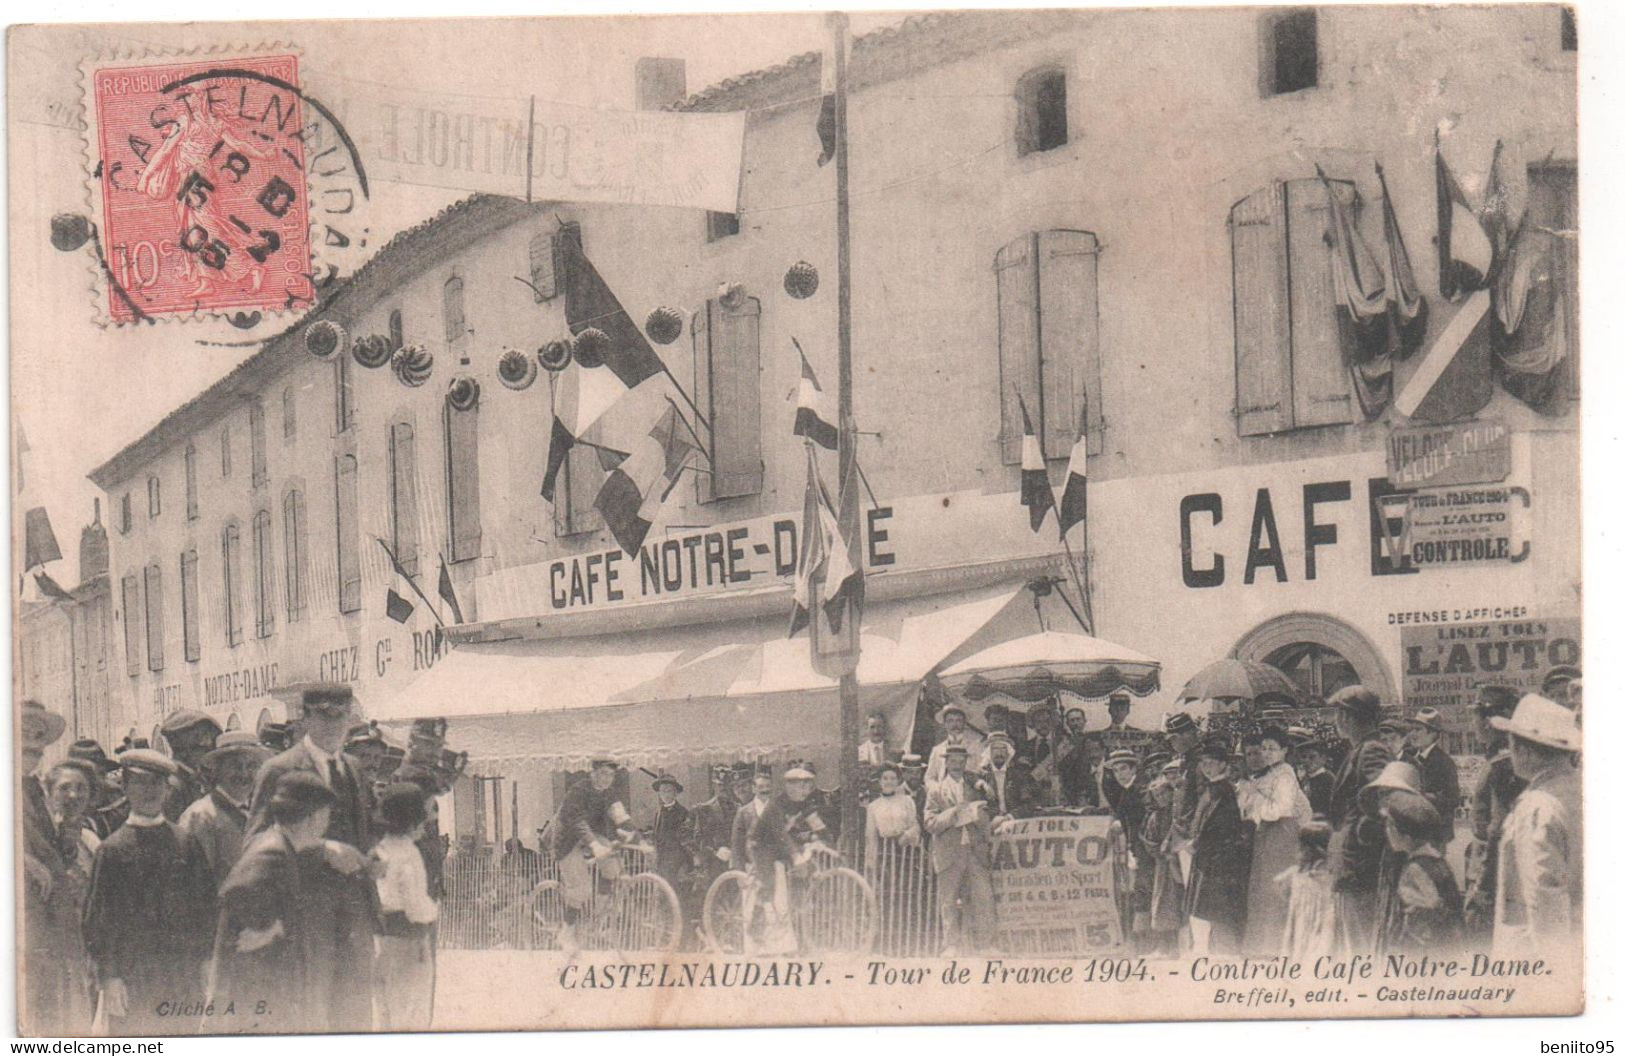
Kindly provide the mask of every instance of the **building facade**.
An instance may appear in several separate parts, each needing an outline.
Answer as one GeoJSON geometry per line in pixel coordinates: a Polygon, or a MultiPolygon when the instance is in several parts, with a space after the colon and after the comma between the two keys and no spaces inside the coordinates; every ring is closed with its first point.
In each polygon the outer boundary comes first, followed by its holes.
{"type": "MultiPolygon", "coordinates": [[[[1576,146],[1573,26],[1556,6],[1492,12],[1455,8],[927,15],[854,42],[850,104],[854,410],[868,491],[862,531],[870,595],[860,679],[904,739],[926,677],[977,644],[1074,618],[1032,581],[1086,582],[1096,635],[1162,661],[1162,687],[1137,701],[1133,722],[1151,726],[1201,665],[1231,654],[1282,666],[1313,699],[1360,680],[1394,703],[1457,702],[1479,677],[1535,679],[1555,662],[1579,662],[1578,372],[1539,414],[1498,386],[1475,418],[1496,454],[1460,500],[1505,528],[1462,560],[1419,560],[1392,502],[1390,441],[1411,423],[1391,405],[1368,418],[1344,362],[1333,302],[1331,213],[1317,164],[1349,203],[1368,243],[1384,244],[1378,163],[1431,315],[1420,353],[1395,367],[1398,392],[1462,309],[1438,296],[1434,141],[1479,198],[1498,142],[1508,199],[1573,244],[1576,146]],[[1023,400],[1057,480],[1080,430],[1088,435],[1089,517],[1062,545],[1052,519],[1034,534],[1018,502],[1023,400]]],[[[231,726],[280,716],[269,689],[305,678],[356,682],[366,710],[388,723],[446,714],[481,775],[507,779],[518,813],[499,823],[508,794],[459,796],[458,825],[531,835],[548,817],[565,775],[597,753],[679,773],[695,792],[713,760],[802,756],[836,763],[834,684],[810,669],[805,639],[784,639],[808,456],[792,429],[802,347],[827,389],[835,385],[834,173],[817,164],[818,57],[804,56],[691,96],[679,109],[749,111],[738,213],[473,198],[399,237],[308,318],[93,474],[114,509],[113,582],[125,690],[147,725],[177,706],[203,707],[231,726]],[[550,376],[516,392],[498,382],[497,358],[567,335],[557,241],[573,235],[636,323],[660,305],[679,309],[687,325],[660,353],[671,376],[601,421],[586,440],[630,452],[670,397],[708,453],[667,497],[640,554],[622,554],[593,504],[605,472],[598,447],[575,448],[553,504],[539,496],[551,429],[550,376]],[[307,354],[308,327],[319,320],[433,355],[430,381],[409,388],[390,370],[307,354]],[[785,294],[784,271],[802,259],[817,267],[823,287],[804,301],[785,294]],[[479,383],[473,403],[447,400],[455,377],[479,383]]],[[[1551,340],[1577,365],[1574,273],[1564,270],[1551,340]]]]}

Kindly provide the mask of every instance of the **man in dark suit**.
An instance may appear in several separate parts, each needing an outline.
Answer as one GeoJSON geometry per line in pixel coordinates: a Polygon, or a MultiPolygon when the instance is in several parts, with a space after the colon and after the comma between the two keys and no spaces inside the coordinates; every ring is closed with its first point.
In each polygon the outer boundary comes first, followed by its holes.
{"type": "Polygon", "coordinates": [[[1327,752],[1326,744],[1307,733],[1296,748],[1296,755],[1301,767],[1300,784],[1315,815],[1326,816],[1330,809],[1332,790],[1337,778],[1326,768],[1327,752]]]}
{"type": "Polygon", "coordinates": [[[718,764],[712,768],[713,784],[717,791],[715,796],[697,805],[691,810],[690,852],[703,889],[698,892],[702,898],[712,881],[731,866],[733,821],[741,803],[740,794],[749,795],[751,784],[750,768],[743,764],[733,767],[726,764],[718,764]]]}
{"type": "Polygon", "coordinates": [[[1200,792],[1191,823],[1193,841],[1190,882],[1187,889],[1187,911],[1193,922],[1207,924],[1205,952],[1216,954],[1237,953],[1246,924],[1248,889],[1251,865],[1251,826],[1241,819],[1234,786],[1230,779],[1231,753],[1228,743],[1217,739],[1206,742],[1198,750],[1200,792]]]}
{"type": "Polygon", "coordinates": [[[651,838],[656,854],[655,870],[670,883],[675,891],[683,892],[688,869],[686,842],[691,829],[690,812],[678,799],[683,790],[682,784],[671,774],[663,772],[654,779],[653,788],[659,800],[659,805],[651,830],[651,838]]]}
{"type": "Polygon", "coordinates": [[[305,736],[291,748],[271,758],[259,770],[250,804],[247,836],[251,836],[269,827],[267,808],[279,777],[295,770],[312,772],[333,792],[335,799],[325,839],[347,846],[357,852],[354,858],[331,864],[348,875],[370,849],[374,841],[368,815],[368,802],[362,775],[342,751],[347,734],[356,722],[354,696],[350,686],[341,684],[307,684],[288,688],[285,692],[301,716],[305,736]]]}
{"type": "Polygon", "coordinates": [[[171,789],[164,805],[164,815],[170,821],[175,823],[190,805],[203,797],[208,792],[201,773],[202,758],[215,749],[222,727],[209,715],[193,709],[180,709],[167,716],[161,724],[160,731],[163,741],[169,746],[171,758],[177,763],[177,772],[170,780],[171,789]]]}
{"type": "Polygon", "coordinates": [[[751,798],[743,802],[736,812],[733,821],[731,837],[731,868],[749,873],[753,870],[750,847],[750,834],[756,823],[771,801],[774,793],[774,781],[770,770],[763,768],[757,770],[752,778],[753,790],[751,798]]]}
{"type": "Polygon", "coordinates": [[[990,789],[989,810],[995,822],[1002,818],[1024,818],[1033,816],[1040,812],[1043,796],[1026,765],[1016,756],[1012,739],[1004,732],[993,732],[987,739],[988,765],[981,775],[990,789]]]}
{"type": "Polygon", "coordinates": [[[1406,744],[1405,757],[1416,765],[1421,774],[1421,790],[1424,797],[1437,811],[1442,821],[1441,847],[1446,849],[1454,838],[1454,818],[1462,800],[1457,765],[1440,743],[1444,728],[1443,717],[1436,709],[1429,707],[1421,710],[1412,716],[1406,744]]]}
{"type": "Polygon", "coordinates": [[[1358,792],[1377,777],[1393,757],[1377,729],[1381,716],[1381,699],[1365,686],[1353,685],[1336,692],[1328,703],[1335,708],[1338,733],[1351,744],[1335,781],[1327,817],[1334,829],[1329,856],[1333,876],[1339,938],[1350,953],[1370,953],[1375,945],[1381,864],[1386,841],[1383,819],[1363,807],[1358,792]]]}
{"type": "Polygon", "coordinates": [[[1063,802],[1066,806],[1101,809],[1109,808],[1105,790],[1105,782],[1110,776],[1105,764],[1107,753],[1105,742],[1098,733],[1084,735],[1079,748],[1068,755],[1061,762],[1060,779],[1063,802]]]}

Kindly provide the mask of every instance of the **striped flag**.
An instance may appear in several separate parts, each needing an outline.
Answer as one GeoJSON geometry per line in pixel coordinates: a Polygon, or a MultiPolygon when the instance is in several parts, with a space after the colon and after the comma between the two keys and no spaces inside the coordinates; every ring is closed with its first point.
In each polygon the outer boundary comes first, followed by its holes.
{"type": "Polygon", "coordinates": [[[1038,532],[1046,516],[1054,507],[1054,498],[1048,478],[1044,455],[1023,399],[1018,392],[1018,403],[1022,414],[1024,431],[1021,464],[1021,504],[1029,510],[1031,529],[1038,532]]]}
{"type": "Polygon", "coordinates": [[[1400,360],[1406,360],[1417,350],[1426,330],[1429,314],[1427,301],[1420,292],[1400,229],[1381,164],[1376,164],[1376,174],[1382,189],[1384,232],[1388,278],[1387,287],[1390,354],[1400,360]]]}
{"type": "Polygon", "coordinates": [[[859,547],[858,512],[859,498],[855,457],[839,489],[839,510],[831,508],[827,493],[823,493],[823,505],[831,523],[831,541],[829,562],[823,580],[826,591],[824,610],[832,631],[839,633],[849,617],[854,625],[858,625],[864,587],[859,547]]]}
{"type": "Polygon", "coordinates": [[[446,562],[442,554],[440,561],[440,569],[437,590],[438,596],[450,606],[455,624],[463,624],[464,618],[446,562]]]}
{"type": "Polygon", "coordinates": [[[1379,416],[1392,398],[1392,362],[1388,350],[1388,296],[1385,278],[1376,258],[1354,224],[1342,192],[1330,182],[1317,163],[1316,172],[1326,192],[1331,223],[1333,285],[1340,342],[1363,414],[1369,421],[1379,416]]]}
{"type": "Polygon", "coordinates": [[[816,603],[817,579],[827,561],[830,543],[829,531],[832,526],[823,516],[822,488],[818,480],[814,453],[809,446],[806,453],[807,473],[803,512],[800,528],[799,552],[793,592],[794,603],[788,636],[793,637],[810,623],[813,607],[816,603]]]}
{"type": "Polygon", "coordinates": [[[679,428],[679,416],[675,404],[668,400],[664,412],[644,439],[610,471],[594,503],[625,554],[634,555],[638,553],[666,496],[670,493],[690,456],[697,449],[686,434],[686,426],[679,428]]]}
{"type": "Polygon", "coordinates": [[[579,228],[567,227],[561,232],[559,269],[563,275],[566,320],[574,335],[592,327],[602,331],[610,339],[602,362],[583,363],[576,357],[559,375],[555,390],[554,415],[546,470],[540,494],[551,503],[554,499],[557,477],[569,451],[584,432],[634,388],[665,370],[662,362],[583,251],[579,228]]]}
{"type": "Polygon", "coordinates": [[[1436,198],[1438,222],[1439,276],[1440,293],[1448,300],[1457,301],[1474,291],[1485,287],[1493,262],[1494,253],[1490,237],[1436,143],[1436,198]]]}
{"type": "Polygon", "coordinates": [[[1079,435],[1071,451],[1061,499],[1057,512],[1060,536],[1063,540],[1073,527],[1087,519],[1087,479],[1088,439],[1086,423],[1080,423],[1079,435]]]}
{"type": "Polygon", "coordinates": [[[834,421],[836,416],[829,405],[829,397],[820,384],[807,357],[797,343],[796,347],[801,361],[801,373],[797,393],[797,407],[793,432],[832,452],[837,449],[838,433],[834,421]]]}
{"type": "Polygon", "coordinates": [[[836,79],[836,58],[830,45],[826,44],[820,62],[820,104],[816,124],[816,130],[820,145],[820,152],[817,158],[818,167],[823,167],[833,159],[836,151],[836,118],[835,111],[836,79]]]}

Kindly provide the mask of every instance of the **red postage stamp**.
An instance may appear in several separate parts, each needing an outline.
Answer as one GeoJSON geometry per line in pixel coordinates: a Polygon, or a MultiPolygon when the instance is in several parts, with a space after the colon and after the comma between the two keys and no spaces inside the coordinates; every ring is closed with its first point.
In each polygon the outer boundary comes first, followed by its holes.
{"type": "Polygon", "coordinates": [[[313,296],[302,94],[298,87],[298,58],[290,54],[226,56],[144,65],[106,65],[89,72],[94,117],[90,133],[100,205],[107,311],[115,323],[175,315],[292,310],[308,304],[313,296]]]}

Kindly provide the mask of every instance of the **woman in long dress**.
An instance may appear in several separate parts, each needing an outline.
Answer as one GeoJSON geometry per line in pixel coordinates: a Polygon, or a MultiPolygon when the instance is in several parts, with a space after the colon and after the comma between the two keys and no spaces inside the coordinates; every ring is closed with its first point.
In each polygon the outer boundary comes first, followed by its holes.
{"type": "Polygon", "coordinates": [[[51,1032],[71,1036],[88,1034],[94,1012],[94,989],[90,963],[83,939],[82,922],[95,850],[100,841],[84,822],[91,803],[91,779],[85,764],[69,762],[56,765],[47,774],[45,784],[47,799],[59,836],[59,846],[64,868],[49,903],[53,931],[59,938],[52,964],[40,967],[51,972],[56,981],[61,1021],[51,1032]]]}
{"type": "Polygon", "coordinates": [[[1299,859],[1299,828],[1314,815],[1292,767],[1286,761],[1287,734],[1279,727],[1268,726],[1243,738],[1243,749],[1250,776],[1236,781],[1236,796],[1242,819],[1254,823],[1251,870],[1248,885],[1247,920],[1243,950],[1249,954],[1270,955],[1280,951],[1288,915],[1288,895],[1275,880],[1284,871],[1293,867],[1299,859]]]}

